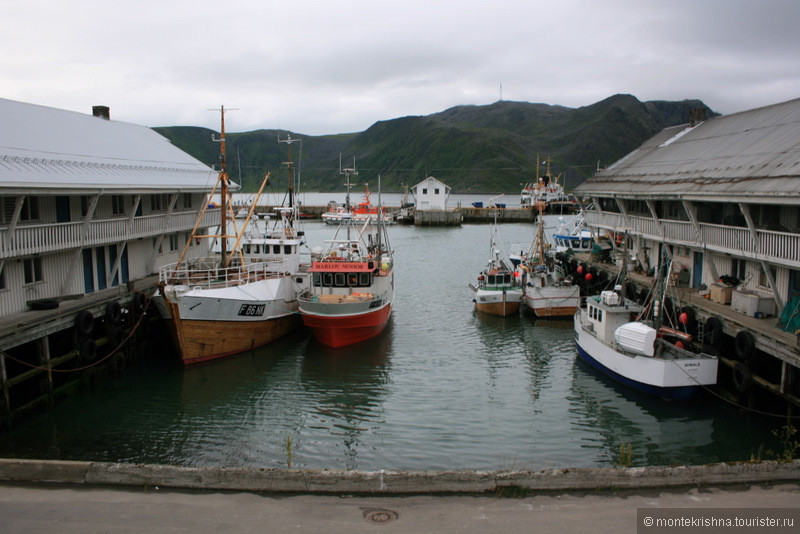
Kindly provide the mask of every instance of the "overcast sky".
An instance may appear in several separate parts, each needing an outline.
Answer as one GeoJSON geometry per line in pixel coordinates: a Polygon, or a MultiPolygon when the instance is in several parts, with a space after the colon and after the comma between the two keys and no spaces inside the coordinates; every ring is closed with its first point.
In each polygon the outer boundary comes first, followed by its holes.
{"type": "Polygon", "coordinates": [[[219,128],[219,117],[208,108],[239,108],[226,117],[229,132],[273,127],[313,135],[362,131],[379,120],[432,113],[463,104],[487,105],[500,99],[582,107],[617,93],[631,93],[642,101],[699,98],[715,111],[726,114],[800,97],[800,0],[608,0],[539,2],[531,0],[369,0],[213,0],[26,0],[4,3],[0,15],[0,97],[88,113],[93,105],[109,105],[112,119],[152,126],[185,125],[219,128]]]}

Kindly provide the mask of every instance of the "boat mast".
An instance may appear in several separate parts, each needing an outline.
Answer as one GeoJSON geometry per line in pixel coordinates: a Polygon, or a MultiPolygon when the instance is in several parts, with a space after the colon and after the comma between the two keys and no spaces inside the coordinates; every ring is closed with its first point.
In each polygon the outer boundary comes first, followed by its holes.
{"type": "MultiPolygon", "coordinates": [[[[345,208],[346,212],[350,213],[350,191],[351,187],[350,176],[353,175],[358,175],[358,172],[355,168],[355,156],[353,162],[353,168],[346,168],[342,169],[341,164],[341,153],[340,155],[340,174],[345,174],[346,178],[346,195],[345,208]]],[[[350,230],[350,224],[347,224],[347,238],[349,241],[351,237],[350,230]]]]}
{"type": "MultiPolygon", "coordinates": [[[[224,106],[220,106],[221,124],[220,137],[216,139],[212,133],[212,141],[220,143],[220,179],[221,213],[220,234],[221,244],[221,265],[227,264],[227,237],[229,193],[229,177],[227,173],[226,150],[225,123],[225,110],[224,106]]],[[[218,111],[215,109],[209,109],[209,111],[218,111]]],[[[227,111],[236,110],[234,108],[227,111]]]]}
{"type": "Polygon", "coordinates": [[[302,142],[302,139],[292,139],[290,134],[287,133],[287,139],[284,140],[278,139],[278,143],[286,143],[288,146],[288,161],[282,163],[287,166],[289,174],[288,199],[288,205],[291,209],[294,205],[293,203],[294,183],[294,172],[293,174],[294,163],[292,157],[292,144],[296,142],[302,142]]]}

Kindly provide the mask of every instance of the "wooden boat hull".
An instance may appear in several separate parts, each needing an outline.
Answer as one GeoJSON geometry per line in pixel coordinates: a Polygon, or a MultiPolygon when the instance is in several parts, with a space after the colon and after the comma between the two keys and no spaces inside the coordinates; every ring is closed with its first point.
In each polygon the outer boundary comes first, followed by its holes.
{"type": "Polygon", "coordinates": [[[320,343],[333,348],[337,348],[361,342],[378,335],[387,325],[391,312],[391,301],[383,306],[370,312],[351,315],[320,315],[304,310],[302,316],[303,322],[311,331],[314,336],[320,343]]]}
{"type": "Polygon", "coordinates": [[[301,325],[300,315],[291,314],[273,318],[265,321],[254,321],[248,322],[216,320],[181,320],[177,304],[167,301],[172,318],[172,330],[180,351],[182,364],[189,365],[226,357],[266,345],[288,334],[301,325]]]}
{"type": "Polygon", "coordinates": [[[572,318],[580,305],[580,290],[578,286],[562,286],[560,287],[550,286],[542,288],[526,288],[525,299],[525,304],[537,317],[544,318],[572,318]]]}
{"type": "Polygon", "coordinates": [[[488,314],[505,317],[519,313],[521,302],[507,302],[479,303],[476,302],[476,306],[477,311],[488,314]]]}
{"type": "Polygon", "coordinates": [[[522,300],[522,293],[520,289],[505,291],[497,291],[481,289],[476,289],[475,306],[476,310],[480,312],[492,315],[504,317],[519,313],[522,300]]]}

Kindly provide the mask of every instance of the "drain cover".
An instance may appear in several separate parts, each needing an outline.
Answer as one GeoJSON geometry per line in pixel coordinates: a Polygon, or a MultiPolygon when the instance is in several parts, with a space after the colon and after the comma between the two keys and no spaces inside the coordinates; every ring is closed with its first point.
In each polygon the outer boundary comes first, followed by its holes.
{"type": "Polygon", "coordinates": [[[398,514],[392,510],[384,509],[370,509],[364,511],[364,517],[367,522],[377,524],[384,524],[395,520],[398,518],[398,514]]]}

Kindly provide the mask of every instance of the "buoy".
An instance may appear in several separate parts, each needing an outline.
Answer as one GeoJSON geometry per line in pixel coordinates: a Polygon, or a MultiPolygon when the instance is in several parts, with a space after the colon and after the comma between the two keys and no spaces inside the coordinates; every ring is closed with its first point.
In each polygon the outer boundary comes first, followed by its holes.
{"type": "Polygon", "coordinates": [[[587,273],[585,276],[585,280],[588,282],[592,280],[593,278],[592,274],[591,273],[587,273]]]}
{"type": "Polygon", "coordinates": [[[681,349],[685,349],[684,343],[682,341],[678,340],[675,344],[676,347],[681,349]]]}
{"type": "Polygon", "coordinates": [[[684,312],[679,315],[679,321],[682,325],[686,325],[688,322],[689,318],[687,313],[685,312],[684,312]]]}
{"type": "Polygon", "coordinates": [[[582,265],[579,265],[576,270],[577,273],[582,275],[584,270],[582,265]]]}

